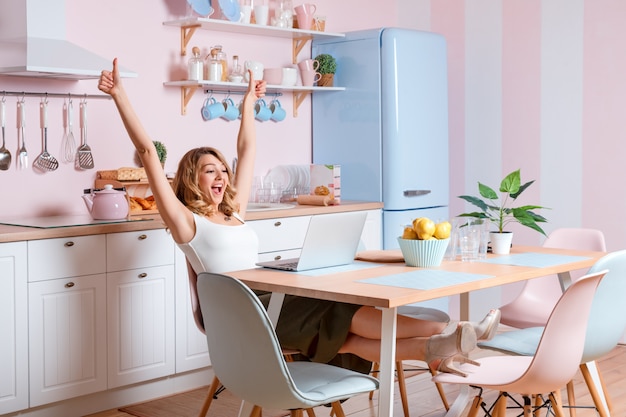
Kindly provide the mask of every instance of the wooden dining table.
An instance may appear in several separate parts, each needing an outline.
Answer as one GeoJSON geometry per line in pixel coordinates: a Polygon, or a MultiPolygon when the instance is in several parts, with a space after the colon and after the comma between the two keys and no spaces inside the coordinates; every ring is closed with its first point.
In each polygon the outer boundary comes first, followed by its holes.
{"type": "MultiPolygon", "coordinates": [[[[380,386],[378,409],[378,417],[389,417],[393,415],[394,373],[396,342],[396,326],[397,308],[401,306],[454,295],[460,295],[461,319],[467,319],[469,308],[469,292],[514,283],[553,274],[558,274],[564,289],[571,282],[570,271],[590,268],[605,253],[525,246],[514,246],[509,255],[488,255],[486,259],[471,262],[445,261],[438,267],[423,268],[409,267],[402,262],[388,263],[358,262],[348,265],[298,272],[286,272],[264,268],[259,268],[230,272],[229,275],[239,279],[252,289],[272,292],[272,297],[268,311],[271,319],[276,323],[282,302],[285,294],[377,307],[382,311],[382,324],[380,370],[379,376],[380,386]]],[[[451,417],[459,416],[465,408],[468,394],[461,392],[445,416],[451,417]]]]}

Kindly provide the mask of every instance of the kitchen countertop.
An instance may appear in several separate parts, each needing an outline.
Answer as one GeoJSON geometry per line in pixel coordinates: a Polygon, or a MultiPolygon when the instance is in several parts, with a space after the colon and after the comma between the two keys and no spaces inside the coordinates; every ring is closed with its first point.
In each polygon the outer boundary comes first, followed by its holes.
{"type": "MultiPolygon", "coordinates": [[[[108,223],[46,228],[15,226],[0,224],[0,243],[78,236],[158,229],[164,229],[165,225],[158,214],[152,215],[139,216],[144,221],[132,221],[116,223],[108,223]]],[[[289,217],[334,213],[350,211],[383,209],[383,202],[362,202],[342,201],[341,205],[327,206],[296,205],[289,209],[271,210],[248,212],[245,220],[259,220],[289,217]]]]}

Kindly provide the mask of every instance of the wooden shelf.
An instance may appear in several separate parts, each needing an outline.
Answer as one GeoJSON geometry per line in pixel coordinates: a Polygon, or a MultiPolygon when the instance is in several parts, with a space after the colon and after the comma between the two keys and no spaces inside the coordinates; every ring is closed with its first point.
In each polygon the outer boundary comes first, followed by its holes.
{"type": "Polygon", "coordinates": [[[265,36],[292,39],[293,49],[292,59],[294,64],[296,63],[297,55],[309,40],[315,39],[343,38],[346,34],[287,28],[283,28],[267,25],[267,26],[252,24],[247,24],[216,19],[191,17],[189,18],[163,22],[163,25],[177,27],[179,27],[181,32],[181,55],[186,55],[187,46],[196,30],[200,29],[234,33],[246,35],[265,36]]]}
{"type": "MultiPolygon", "coordinates": [[[[164,86],[180,87],[181,91],[181,114],[185,115],[188,104],[195,92],[200,88],[204,91],[210,91],[220,93],[244,93],[247,89],[247,83],[242,83],[203,81],[198,81],[187,80],[183,81],[177,81],[165,82],[164,86]]],[[[346,87],[331,87],[301,86],[267,85],[267,95],[284,92],[291,92],[293,97],[293,116],[297,118],[297,111],[306,96],[311,93],[338,91],[344,91],[346,87]]]]}

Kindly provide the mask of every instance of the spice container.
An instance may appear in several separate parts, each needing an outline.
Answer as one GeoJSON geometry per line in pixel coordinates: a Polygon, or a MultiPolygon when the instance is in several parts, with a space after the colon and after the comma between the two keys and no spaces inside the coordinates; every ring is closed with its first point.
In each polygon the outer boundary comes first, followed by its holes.
{"type": "Polygon", "coordinates": [[[192,49],[193,57],[190,58],[188,62],[188,80],[194,80],[199,81],[203,80],[204,69],[204,65],[202,60],[200,57],[200,49],[195,46],[192,49]]]}
{"type": "Polygon", "coordinates": [[[208,77],[209,81],[222,81],[222,71],[223,67],[221,62],[218,60],[217,53],[217,49],[213,48],[210,53],[208,67],[208,77]]]}

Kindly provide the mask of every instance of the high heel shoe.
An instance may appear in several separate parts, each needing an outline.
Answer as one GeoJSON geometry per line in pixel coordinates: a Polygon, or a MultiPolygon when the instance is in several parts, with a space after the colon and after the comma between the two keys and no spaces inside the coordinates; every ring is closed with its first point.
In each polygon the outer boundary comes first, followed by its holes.
{"type": "Polygon", "coordinates": [[[484,319],[477,323],[472,323],[478,341],[486,341],[492,339],[496,334],[499,323],[500,323],[501,313],[499,309],[492,309],[485,317],[484,319]]]}
{"type": "Polygon", "coordinates": [[[473,325],[468,322],[460,322],[453,333],[435,335],[430,337],[426,348],[426,356],[425,360],[430,368],[437,371],[450,373],[464,377],[468,376],[454,366],[454,361],[479,365],[466,356],[476,347],[477,340],[473,325]]]}

